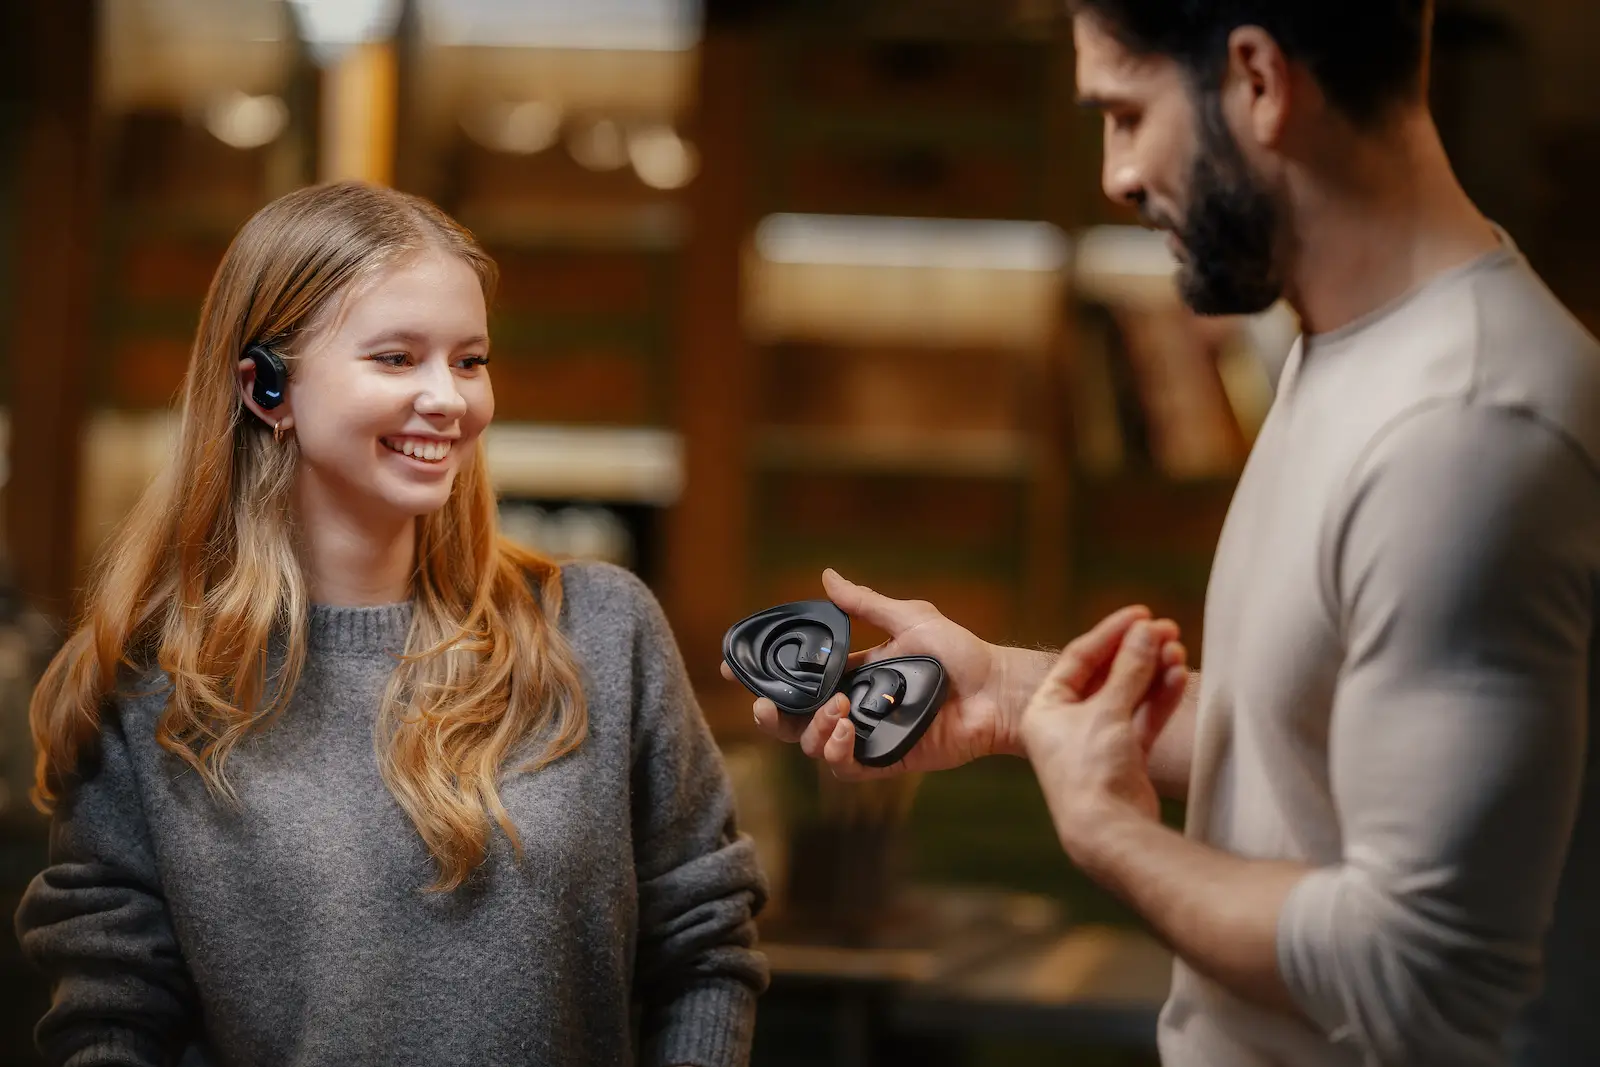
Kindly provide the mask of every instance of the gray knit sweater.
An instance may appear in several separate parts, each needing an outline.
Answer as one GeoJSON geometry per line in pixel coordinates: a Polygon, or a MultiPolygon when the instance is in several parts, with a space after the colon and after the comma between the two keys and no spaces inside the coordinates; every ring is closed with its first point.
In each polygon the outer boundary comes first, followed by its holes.
{"type": "Polygon", "coordinates": [[[591,732],[579,752],[540,771],[508,777],[502,792],[526,851],[520,865],[497,831],[490,859],[465,888],[446,894],[424,892],[435,871],[421,840],[378,776],[372,726],[383,688],[407,633],[410,607],[313,608],[305,674],[283,718],[239,746],[228,767],[242,804],[233,811],[209,798],[200,780],[153,739],[165,692],[123,697],[107,717],[100,757],[53,824],[51,866],[32,882],[16,918],[25,953],[55,981],[55,1001],[37,1030],[48,1063],[75,1065],[564,1065],[735,1065],[747,1061],[756,997],[767,981],[752,922],[765,894],[751,843],[737,833],[727,775],[691,692],[669,627],[643,583],[618,567],[567,565],[561,625],[582,663],[591,732]]]}

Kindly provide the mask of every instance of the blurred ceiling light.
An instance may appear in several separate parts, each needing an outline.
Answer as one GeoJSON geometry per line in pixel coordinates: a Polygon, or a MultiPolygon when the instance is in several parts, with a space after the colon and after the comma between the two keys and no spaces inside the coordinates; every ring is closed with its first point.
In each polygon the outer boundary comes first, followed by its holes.
{"type": "Polygon", "coordinates": [[[1051,272],[1061,271],[1067,262],[1068,240],[1059,228],[1046,222],[777,214],[765,218],[756,230],[756,250],[763,259],[776,263],[901,267],[939,267],[957,269],[1051,272]]]}
{"type": "Polygon", "coordinates": [[[619,123],[610,119],[599,119],[579,128],[569,138],[568,149],[574,160],[587,169],[594,171],[612,171],[624,166],[630,161],[627,140],[619,123]]]}
{"type": "Polygon", "coordinates": [[[470,109],[462,119],[463,128],[475,140],[493,150],[512,154],[531,155],[549,148],[559,137],[563,116],[559,107],[547,101],[532,100],[513,104],[501,102],[470,109]]]}
{"type": "Polygon", "coordinates": [[[297,13],[303,35],[318,63],[329,64],[351,46],[390,38],[395,31],[401,8],[400,0],[288,0],[297,13]]]}
{"type": "Polygon", "coordinates": [[[449,46],[537,47],[655,51],[682,51],[694,47],[699,37],[702,3],[696,0],[460,0],[421,0],[421,12],[426,33],[433,43],[449,46]]]}
{"type": "Polygon", "coordinates": [[[687,185],[698,171],[698,155],[693,146],[680,137],[668,124],[656,124],[630,133],[627,144],[629,158],[640,180],[650,187],[661,190],[675,190],[687,185]]]}
{"type": "Polygon", "coordinates": [[[115,115],[142,108],[203,112],[212,100],[229,92],[270,93],[282,87],[292,64],[293,29],[286,5],[277,0],[98,0],[97,7],[98,97],[108,113],[115,115]]]}
{"type": "Polygon", "coordinates": [[[274,95],[255,95],[234,91],[215,101],[205,110],[205,127],[219,140],[237,149],[253,149],[269,144],[283,132],[289,119],[289,112],[284,100],[274,95]]]}

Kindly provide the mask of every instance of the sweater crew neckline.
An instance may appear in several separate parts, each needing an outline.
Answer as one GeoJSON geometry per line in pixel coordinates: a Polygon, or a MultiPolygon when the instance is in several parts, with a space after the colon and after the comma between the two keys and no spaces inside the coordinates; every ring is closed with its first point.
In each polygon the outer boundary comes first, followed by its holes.
{"type": "Polygon", "coordinates": [[[412,604],[408,601],[392,604],[356,607],[316,604],[311,606],[308,620],[307,647],[315,651],[369,653],[404,650],[412,615],[412,604]]]}

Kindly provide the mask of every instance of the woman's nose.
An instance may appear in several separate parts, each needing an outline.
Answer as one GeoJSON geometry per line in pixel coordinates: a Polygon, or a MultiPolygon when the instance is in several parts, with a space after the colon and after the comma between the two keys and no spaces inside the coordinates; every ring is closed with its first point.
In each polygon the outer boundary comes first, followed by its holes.
{"type": "Polygon", "coordinates": [[[458,418],[466,413],[467,402],[460,392],[454,375],[448,366],[430,370],[423,380],[423,387],[416,400],[416,410],[422,414],[458,418]]]}

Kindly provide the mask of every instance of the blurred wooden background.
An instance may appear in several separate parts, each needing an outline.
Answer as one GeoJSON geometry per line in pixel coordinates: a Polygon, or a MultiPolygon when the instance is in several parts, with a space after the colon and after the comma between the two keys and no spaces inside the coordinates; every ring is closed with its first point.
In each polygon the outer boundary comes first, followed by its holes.
{"type": "MultiPolygon", "coordinates": [[[[893,595],[926,598],[989,639],[1056,646],[1108,610],[1138,599],[1180,620],[1197,658],[1209,556],[1264,392],[1238,342],[1147,297],[1110,299],[1083,276],[1085,236],[1131,222],[1099,195],[1099,123],[1073,106],[1070,40],[1051,0],[715,0],[636,37],[547,42],[507,4],[406,1],[392,7],[393,31],[330,55],[303,8],[267,0],[25,0],[0,5],[0,392],[9,440],[4,493],[6,560],[26,602],[57,620],[68,615],[87,564],[162,452],[163,415],[180,383],[204,287],[238,225],[272,196],[318,178],[361,173],[431,197],[475,230],[503,268],[492,324],[505,497],[539,510],[517,529],[563,530],[579,552],[598,522],[663,599],[714,727],[730,748],[749,739],[748,696],[716,676],[722,632],[738,617],[782,600],[816,597],[824,565],[893,595]]],[[[1583,318],[1600,323],[1600,208],[1588,181],[1600,163],[1600,7],[1584,0],[1444,0],[1436,36],[1435,97],[1441,126],[1466,183],[1583,318]]],[[[924,782],[910,832],[912,873],[922,878],[1005,885],[1063,896],[1084,916],[1118,917],[1060,858],[1026,769],[1002,763],[924,782]]],[[[33,840],[8,855],[7,890],[19,890],[37,860],[33,840]]]]}

